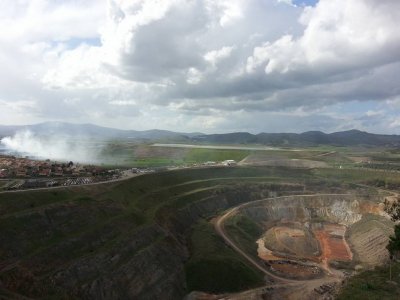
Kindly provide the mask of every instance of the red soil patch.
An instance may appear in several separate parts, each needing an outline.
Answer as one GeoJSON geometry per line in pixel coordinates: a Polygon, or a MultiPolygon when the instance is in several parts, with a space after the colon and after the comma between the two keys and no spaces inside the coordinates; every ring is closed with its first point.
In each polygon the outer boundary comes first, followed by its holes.
{"type": "Polygon", "coordinates": [[[374,204],[363,202],[360,205],[360,209],[362,213],[369,213],[378,214],[382,212],[383,210],[381,206],[378,205],[380,204],[374,204]]]}
{"type": "Polygon", "coordinates": [[[328,261],[333,260],[347,261],[351,261],[352,257],[352,254],[348,245],[344,238],[345,227],[338,225],[325,225],[324,229],[316,230],[314,232],[316,237],[319,241],[321,248],[322,253],[319,258],[327,268],[328,261]]]}

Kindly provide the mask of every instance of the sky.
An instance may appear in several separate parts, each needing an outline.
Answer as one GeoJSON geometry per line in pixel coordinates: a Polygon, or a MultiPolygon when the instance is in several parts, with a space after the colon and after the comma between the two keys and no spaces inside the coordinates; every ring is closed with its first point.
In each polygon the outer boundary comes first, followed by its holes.
{"type": "Polygon", "coordinates": [[[238,131],[259,132],[302,132],[312,130],[328,132],[356,129],[377,133],[400,134],[400,32],[398,28],[400,17],[400,1],[396,0],[110,0],[0,0],[0,125],[30,124],[48,121],[62,121],[76,123],[90,123],[116,128],[142,130],[157,128],[183,132],[217,133],[238,131]]]}

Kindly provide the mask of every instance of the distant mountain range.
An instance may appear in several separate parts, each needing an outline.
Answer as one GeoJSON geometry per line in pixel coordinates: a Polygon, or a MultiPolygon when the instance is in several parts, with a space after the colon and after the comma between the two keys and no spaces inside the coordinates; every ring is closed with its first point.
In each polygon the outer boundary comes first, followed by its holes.
{"type": "Polygon", "coordinates": [[[157,140],[163,140],[186,141],[194,136],[202,135],[202,133],[182,133],[156,129],[143,131],[127,130],[123,130],[99,126],[91,124],[75,124],[63,122],[47,122],[31,125],[10,126],[0,125],[0,136],[13,136],[16,132],[28,130],[37,135],[53,135],[81,137],[85,138],[87,137],[99,139],[134,139],[157,140]]]}
{"type": "Polygon", "coordinates": [[[328,134],[318,131],[310,131],[299,134],[293,133],[267,133],[253,134],[246,132],[240,132],[221,134],[186,133],[155,129],[143,131],[127,130],[123,130],[99,126],[91,124],[74,124],[62,122],[46,122],[41,124],[30,125],[10,126],[0,125],[0,137],[13,135],[19,131],[28,130],[38,135],[53,135],[83,137],[88,137],[102,139],[125,139],[155,141],[191,143],[210,144],[256,144],[274,146],[313,146],[320,145],[353,146],[362,145],[371,146],[400,147],[400,135],[391,135],[373,134],[357,130],[352,130],[332,133],[328,134]]]}
{"type": "Polygon", "coordinates": [[[262,133],[254,135],[246,132],[242,132],[223,134],[217,134],[194,136],[191,140],[203,143],[238,144],[260,144],[274,146],[311,146],[324,145],[347,146],[358,146],[356,145],[375,146],[400,147],[400,135],[391,135],[373,134],[357,130],[348,130],[350,131],[345,131],[328,134],[318,131],[310,131],[299,134],[293,133],[262,133]]]}

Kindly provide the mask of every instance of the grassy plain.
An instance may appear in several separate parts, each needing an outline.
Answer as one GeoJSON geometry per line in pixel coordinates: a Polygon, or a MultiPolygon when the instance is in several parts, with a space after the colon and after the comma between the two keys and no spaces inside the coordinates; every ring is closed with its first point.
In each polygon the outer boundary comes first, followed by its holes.
{"type": "Polygon", "coordinates": [[[203,163],[209,161],[215,161],[217,162],[231,159],[233,160],[240,161],[251,153],[249,150],[221,149],[186,148],[158,147],[142,144],[138,145],[126,143],[114,143],[106,146],[102,154],[105,164],[108,165],[136,167],[157,167],[188,164],[203,163]]]}

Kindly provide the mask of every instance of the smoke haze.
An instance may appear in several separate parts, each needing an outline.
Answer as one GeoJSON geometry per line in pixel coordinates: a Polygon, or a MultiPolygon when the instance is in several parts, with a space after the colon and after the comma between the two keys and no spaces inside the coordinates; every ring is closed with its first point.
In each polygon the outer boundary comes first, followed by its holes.
{"type": "Polygon", "coordinates": [[[0,144],[8,151],[19,155],[32,156],[38,158],[65,161],[71,161],[85,163],[98,163],[102,146],[93,144],[88,141],[85,142],[76,140],[75,141],[71,138],[63,137],[39,136],[29,130],[24,130],[16,133],[12,136],[5,137],[0,140],[0,144]]]}

